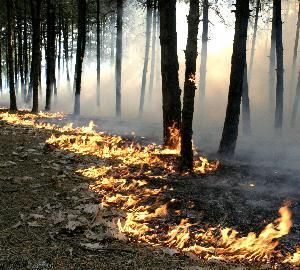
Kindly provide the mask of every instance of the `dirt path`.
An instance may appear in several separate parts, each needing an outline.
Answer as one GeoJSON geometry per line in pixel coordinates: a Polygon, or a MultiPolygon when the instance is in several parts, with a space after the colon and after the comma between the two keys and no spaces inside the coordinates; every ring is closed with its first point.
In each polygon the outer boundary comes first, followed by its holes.
{"type": "MultiPolygon", "coordinates": [[[[97,211],[99,200],[98,195],[89,190],[89,180],[74,173],[78,169],[93,165],[93,160],[79,157],[59,150],[45,148],[44,143],[51,133],[45,130],[38,130],[29,127],[8,125],[0,120],[0,269],[183,269],[250,269],[250,267],[230,265],[224,265],[217,263],[196,262],[185,256],[177,255],[173,256],[167,255],[168,251],[163,251],[139,245],[116,240],[114,235],[102,224],[92,228],[91,224],[97,211]]],[[[188,195],[181,203],[189,203],[192,199],[197,205],[198,212],[186,214],[190,215],[212,211],[207,216],[200,215],[201,219],[215,223],[221,220],[224,225],[239,224],[241,228],[258,230],[257,225],[261,227],[276,216],[276,210],[282,199],[288,197],[297,198],[299,192],[283,190],[276,198],[268,195],[267,186],[271,183],[263,183],[266,187],[266,192],[249,192],[249,180],[253,181],[259,186],[260,171],[247,176],[248,171],[244,168],[235,169],[229,166],[222,169],[218,175],[209,177],[205,179],[190,179],[189,182],[173,181],[174,191],[170,196],[177,197],[182,197],[182,193],[188,195]],[[246,209],[254,216],[254,220],[247,220],[246,209]],[[238,202],[238,207],[232,207],[238,202]],[[240,183],[240,178],[245,180],[240,183]],[[246,197],[246,203],[242,202],[246,197]]],[[[299,236],[299,225],[296,224],[290,240],[293,244],[299,236]]],[[[299,215],[299,202],[295,202],[295,209],[299,215]]]]}

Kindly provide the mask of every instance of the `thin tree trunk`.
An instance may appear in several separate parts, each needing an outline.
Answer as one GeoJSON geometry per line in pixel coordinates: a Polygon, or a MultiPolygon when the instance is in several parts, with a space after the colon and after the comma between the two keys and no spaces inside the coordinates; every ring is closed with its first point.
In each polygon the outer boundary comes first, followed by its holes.
{"type": "Polygon", "coordinates": [[[276,41],[276,53],[277,67],[276,72],[277,76],[276,93],[276,98],[275,121],[275,129],[280,130],[282,129],[283,123],[283,102],[284,82],[284,78],[283,55],[283,51],[282,30],[281,7],[281,0],[274,0],[275,13],[276,13],[275,17],[276,41]]]}
{"type": "Polygon", "coordinates": [[[151,66],[150,76],[149,85],[149,98],[151,101],[153,90],[155,73],[156,59],[156,49],[157,31],[157,8],[158,10],[157,4],[157,0],[155,0],[154,3],[152,25],[152,47],[151,66]]]}
{"type": "Polygon", "coordinates": [[[13,52],[14,48],[13,41],[13,21],[12,23],[13,15],[13,8],[14,4],[13,0],[8,0],[6,1],[7,7],[7,41],[8,61],[9,78],[10,98],[10,110],[15,111],[17,110],[16,97],[15,89],[14,74],[13,57],[14,53],[13,52]]]}
{"type": "Polygon", "coordinates": [[[123,0],[117,0],[117,29],[116,50],[116,114],[117,116],[121,116],[121,91],[122,71],[122,50],[123,44],[122,40],[123,36],[123,0]]]}
{"type": "Polygon", "coordinates": [[[144,109],[145,96],[146,82],[148,69],[149,57],[150,46],[151,34],[152,16],[153,8],[153,4],[151,0],[147,0],[147,4],[146,21],[146,35],[145,54],[144,63],[142,79],[141,89],[140,100],[139,112],[140,116],[143,113],[144,109]]]}
{"type": "Polygon", "coordinates": [[[256,3],[254,28],[253,36],[252,41],[251,51],[250,62],[249,70],[248,83],[250,83],[252,74],[255,51],[256,41],[257,35],[258,23],[260,8],[260,4],[261,6],[260,0],[257,0],[256,3]]]}
{"type": "Polygon", "coordinates": [[[300,0],[299,0],[298,9],[298,17],[296,31],[294,47],[293,57],[292,66],[291,75],[291,79],[290,83],[292,90],[294,89],[296,72],[296,67],[298,52],[299,37],[300,27],[300,0]]]}
{"type": "Polygon", "coordinates": [[[248,77],[247,64],[246,62],[245,67],[243,83],[242,103],[242,110],[243,128],[243,133],[246,135],[250,135],[251,133],[251,120],[250,107],[249,94],[248,77]]]}
{"type": "MultiPolygon", "coordinates": [[[[57,47],[58,53],[58,73],[57,71],[58,79],[58,88],[60,84],[61,68],[61,31],[62,20],[61,9],[61,5],[59,1],[58,3],[58,43],[57,47]]],[[[57,95],[56,91],[55,93],[54,92],[55,96],[57,95]]]]}
{"type": "Polygon", "coordinates": [[[96,0],[97,4],[97,16],[96,20],[97,28],[97,82],[96,95],[96,99],[97,105],[99,108],[100,104],[100,75],[101,53],[100,47],[101,43],[100,36],[100,0],[96,0]]]}
{"type": "Polygon", "coordinates": [[[64,52],[67,76],[67,80],[68,82],[70,81],[69,68],[68,64],[69,60],[69,42],[68,38],[69,34],[68,30],[69,28],[68,21],[67,19],[63,17],[62,19],[63,31],[63,40],[64,52]]]}
{"type": "Polygon", "coordinates": [[[178,142],[172,138],[172,128],[180,129],[181,125],[181,102],[180,98],[181,92],[179,85],[179,80],[178,75],[179,67],[177,51],[176,13],[176,0],[168,0],[170,1],[159,0],[160,22],[160,32],[161,54],[161,66],[162,86],[163,108],[163,129],[164,145],[165,147],[174,148],[178,146],[178,142]]]}
{"type": "Polygon", "coordinates": [[[0,40],[0,94],[2,94],[3,89],[2,74],[2,32],[0,32],[1,33],[0,40]]]}
{"type": "Polygon", "coordinates": [[[275,78],[276,58],[276,42],[275,19],[275,15],[274,0],[273,1],[273,9],[272,22],[271,39],[270,54],[269,73],[269,104],[270,112],[274,113],[273,112],[273,111],[275,100],[275,82],[276,76],[275,78]]]}
{"type": "Polygon", "coordinates": [[[231,70],[229,92],[228,99],[228,103],[226,112],[226,116],[221,140],[218,152],[222,155],[226,156],[230,156],[234,155],[238,134],[241,101],[244,77],[244,69],[246,62],[246,55],[247,35],[249,15],[249,0],[237,0],[236,5],[236,12],[235,33],[233,47],[233,53],[231,63],[231,70]]]}
{"type": "Polygon", "coordinates": [[[23,55],[23,46],[22,41],[23,43],[22,31],[22,27],[21,16],[18,11],[17,18],[17,25],[18,47],[18,56],[19,54],[18,60],[18,64],[20,73],[21,85],[21,90],[22,96],[24,101],[26,101],[26,95],[24,81],[24,74],[23,55]]]}
{"type": "Polygon", "coordinates": [[[38,94],[39,88],[40,68],[41,58],[40,38],[41,30],[41,19],[40,15],[41,7],[41,0],[31,0],[32,27],[33,32],[32,35],[32,63],[31,67],[32,71],[32,85],[33,101],[32,112],[37,114],[38,110],[38,104],[39,98],[38,94]]]}
{"type": "Polygon", "coordinates": [[[27,41],[28,37],[27,26],[27,2],[28,1],[24,0],[24,34],[23,32],[24,40],[24,49],[23,47],[24,53],[23,52],[24,58],[24,92],[26,95],[25,100],[28,95],[28,45],[27,41]]]}
{"type": "MultiPolygon", "coordinates": [[[[17,36],[17,31],[14,26],[13,36],[14,40],[13,42],[14,46],[14,55],[15,53],[14,60],[14,65],[15,85],[16,95],[18,96],[19,91],[18,74],[19,70],[18,69],[18,57],[17,36]]],[[[15,25],[15,18],[14,16],[14,20],[13,24],[15,25]]]]}
{"type": "Polygon", "coordinates": [[[209,4],[208,0],[203,0],[203,29],[202,38],[201,59],[200,68],[199,85],[200,103],[202,115],[203,113],[204,115],[205,109],[204,110],[205,103],[206,81],[207,73],[207,61],[208,41],[208,37],[209,19],[208,14],[209,16],[209,4]]]}
{"type": "Polygon", "coordinates": [[[299,109],[300,97],[300,73],[299,71],[298,80],[296,92],[296,95],[294,101],[292,113],[291,123],[291,127],[295,127],[297,115],[299,109]]]}
{"type": "Polygon", "coordinates": [[[182,171],[193,171],[193,151],[192,142],[193,128],[194,100],[196,88],[195,78],[196,72],[197,46],[198,41],[197,38],[198,34],[199,16],[199,0],[190,0],[190,9],[188,17],[188,36],[186,49],[185,53],[186,61],[185,82],[184,87],[184,92],[183,105],[182,116],[181,139],[181,152],[180,167],[182,171]]]}
{"type": "Polygon", "coordinates": [[[56,0],[47,0],[47,36],[46,59],[46,67],[47,65],[46,72],[46,103],[45,110],[50,112],[51,108],[51,101],[53,93],[54,93],[55,81],[56,80],[55,75],[55,40],[56,35],[55,32],[55,10],[56,0]]]}
{"type": "Polygon", "coordinates": [[[115,36],[115,27],[116,29],[115,22],[115,14],[114,12],[111,16],[111,20],[110,25],[111,29],[110,30],[111,33],[110,44],[111,42],[110,47],[110,62],[112,68],[114,66],[115,54],[115,43],[116,45],[115,41],[116,37],[115,36]]]}
{"type": "Polygon", "coordinates": [[[81,89],[82,69],[82,65],[85,52],[86,40],[86,17],[87,5],[86,0],[78,0],[78,26],[77,47],[76,57],[75,84],[75,88],[76,86],[75,93],[74,115],[80,115],[80,97],[81,89]]]}

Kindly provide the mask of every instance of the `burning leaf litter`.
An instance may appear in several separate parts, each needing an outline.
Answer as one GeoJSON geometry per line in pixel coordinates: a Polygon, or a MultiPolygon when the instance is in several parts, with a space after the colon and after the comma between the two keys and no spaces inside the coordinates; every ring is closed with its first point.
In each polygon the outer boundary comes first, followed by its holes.
{"type": "MultiPolygon", "coordinates": [[[[178,145],[172,149],[165,149],[156,145],[143,146],[124,139],[119,136],[112,136],[94,131],[94,125],[92,121],[88,127],[74,128],[71,123],[63,127],[41,121],[41,119],[64,118],[62,114],[17,114],[1,113],[0,118],[10,124],[28,126],[55,131],[47,141],[45,145],[80,155],[93,156],[102,161],[101,166],[96,166],[86,169],[78,170],[78,174],[96,180],[89,188],[101,195],[101,211],[105,212],[106,208],[116,209],[119,215],[106,224],[114,235],[120,239],[126,237],[133,240],[146,243],[153,246],[158,246],[174,254],[178,251],[193,255],[208,260],[218,260],[230,262],[277,262],[300,266],[300,248],[293,254],[285,255],[277,249],[281,237],[288,234],[292,225],[291,213],[287,205],[279,209],[280,218],[269,224],[257,235],[252,232],[243,237],[239,232],[231,228],[223,228],[219,227],[202,229],[201,224],[193,224],[187,219],[182,219],[179,224],[170,223],[169,207],[173,201],[165,201],[164,192],[168,189],[167,185],[161,188],[155,188],[151,186],[151,179],[163,181],[169,178],[178,177],[176,170],[176,160],[179,153],[180,145],[179,131],[175,129],[171,131],[174,141],[178,145]]],[[[210,162],[205,158],[197,156],[195,160],[195,173],[203,174],[217,170],[219,162],[210,162]]],[[[70,226],[75,223],[79,221],[70,219],[70,226]]],[[[85,210],[91,211],[94,206],[90,205],[85,210]]],[[[175,213],[180,217],[180,210],[175,213]]]]}

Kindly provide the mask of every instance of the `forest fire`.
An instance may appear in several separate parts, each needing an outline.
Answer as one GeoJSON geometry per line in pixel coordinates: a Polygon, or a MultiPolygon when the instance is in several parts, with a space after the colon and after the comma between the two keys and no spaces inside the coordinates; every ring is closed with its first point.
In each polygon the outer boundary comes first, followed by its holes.
{"type": "MultiPolygon", "coordinates": [[[[176,169],[176,159],[179,154],[178,150],[169,150],[153,144],[144,146],[118,136],[112,136],[94,131],[93,121],[87,127],[73,128],[71,124],[62,127],[47,123],[42,119],[60,118],[64,115],[44,114],[37,115],[0,113],[0,119],[10,124],[30,126],[34,128],[53,130],[53,134],[45,143],[50,146],[79,155],[96,157],[98,161],[94,167],[78,170],[77,173],[93,180],[89,188],[100,195],[102,210],[109,209],[114,209],[119,213],[117,218],[113,218],[110,222],[114,223],[113,228],[130,240],[147,243],[152,246],[166,247],[175,252],[181,252],[201,259],[231,262],[258,262],[288,264],[294,266],[300,266],[300,248],[293,254],[286,254],[278,249],[279,239],[288,234],[292,226],[292,214],[287,205],[280,208],[279,213],[280,217],[268,225],[258,234],[251,232],[244,236],[234,228],[210,227],[203,224],[194,223],[187,218],[180,217],[182,209],[174,210],[172,206],[174,199],[168,199],[165,195],[169,188],[167,184],[163,184],[158,187],[151,180],[163,182],[169,178],[180,176],[176,169]]],[[[199,175],[216,171],[219,165],[218,161],[210,162],[205,158],[197,156],[195,160],[195,173],[199,175]]],[[[172,134],[179,143],[179,132],[175,130],[172,134]]]]}

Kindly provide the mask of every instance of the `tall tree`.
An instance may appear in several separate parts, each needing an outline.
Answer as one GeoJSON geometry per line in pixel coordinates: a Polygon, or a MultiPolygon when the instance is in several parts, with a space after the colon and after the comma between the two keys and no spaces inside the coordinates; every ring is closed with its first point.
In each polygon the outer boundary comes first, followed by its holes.
{"type": "Polygon", "coordinates": [[[24,101],[26,101],[26,95],[24,77],[24,71],[23,58],[24,60],[23,53],[23,45],[22,26],[22,17],[20,13],[20,8],[18,5],[17,10],[17,31],[18,49],[18,68],[20,73],[21,85],[21,90],[22,96],[24,101]]]}
{"type": "Polygon", "coordinates": [[[122,43],[123,35],[123,0],[117,0],[117,29],[116,50],[116,114],[117,116],[121,116],[121,92],[122,72],[122,53],[123,41],[122,43]]]}
{"type": "Polygon", "coordinates": [[[157,30],[157,8],[158,10],[157,4],[157,0],[154,0],[153,9],[152,28],[152,43],[151,48],[152,46],[151,65],[150,75],[149,86],[149,97],[151,100],[153,90],[154,80],[155,75],[156,57],[156,48],[157,30]]]}
{"type": "Polygon", "coordinates": [[[202,41],[201,56],[200,71],[199,84],[200,104],[202,113],[204,113],[205,99],[206,84],[207,64],[207,59],[208,43],[208,39],[209,19],[209,1],[207,0],[203,0],[202,8],[203,10],[203,21],[202,19],[203,24],[202,41]]]}
{"type": "Polygon", "coordinates": [[[32,75],[32,85],[33,101],[32,112],[37,113],[38,111],[38,106],[39,96],[38,96],[40,72],[41,54],[41,41],[41,19],[40,15],[41,9],[41,1],[43,0],[31,0],[31,4],[32,26],[32,61],[31,65],[32,75]]]}
{"type": "Polygon", "coordinates": [[[28,97],[28,39],[27,14],[27,2],[28,1],[24,0],[23,4],[24,6],[24,30],[23,34],[24,40],[23,52],[24,64],[24,91],[28,97]]]}
{"type": "Polygon", "coordinates": [[[55,39],[56,35],[55,30],[55,10],[56,0],[47,0],[47,36],[46,59],[46,64],[47,68],[46,73],[46,103],[45,110],[50,112],[51,108],[51,101],[54,90],[56,78],[55,77],[55,39]]]}
{"type": "Polygon", "coordinates": [[[242,104],[242,111],[243,129],[243,133],[246,135],[250,135],[251,133],[251,120],[250,109],[249,90],[248,79],[248,75],[247,62],[245,65],[244,77],[243,81],[242,104]]]}
{"type": "Polygon", "coordinates": [[[13,54],[14,49],[13,40],[13,14],[14,0],[6,0],[7,14],[7,47],[8,67],[9,84],[10,94],[10,110],[15,111],[17,110],[16,95],[15,91],[14,72],[13,59],[14,52],[13,54]]]}
{"type": "Polygon", "coordinates": [[[100,0],[96,0],[97,6],[96,25],[97,23],[97,82],[96,97],[97,106],[100,106],[100,75],[101,53],[100,47],[101,43],[100,34],[100,0]]]}
{"type": "Polygon", "coordinates": [[[244,69],[246,62],[246,53],[247,35],[249,16],[249,0],[236,0],[236,9],[235,13],[236,17],[235,28],[235,32],[233,46],[233,51],[231,63],[231,69],[230,82],[227,107],[221,142],[220,141],[219,151],[218,151],[221,155],[230,156],[234,155],[238,134],[241,101],[244,77],[244,69]]]}
{"type": "Polygon", "coordinates": [[[299,71],[298,80],[296,92],[296,95],[294,101],[292,113],[291,124],[292,127],[295,127],[296,121],[297,113],[299,109],[300,97],[300,73],[299,71]]]}
{"type": "Polygon", "coordinates": [[[194,105],[194,100],[196,88],[196,84],[195,80],[196,72],[197,46],[198,40],[197,42],[199,19],[199,0],[190,0],[190,9],[188,17],[188,36],[186,49],[185,53],[186,61],[185,82],[184,87],[184,91],[183,106],[182,115],[181,138],[181,160],[180,164],[181,170],[186,171],[193,171],[193,156],[192,137],[193,131],[192,127],[193,123],[194,105]]]}
{"type": "Polygon", "coordinates": [[[85,52],[86,40],[86,27],[87,5],[86,0],[78,0],[78,26],[77,47],[76,57],[75,76],[75,98],[74,111],[74,115],[80,115],[80,99],[81,87],[82,69],[82,65],[84,57],[85,52]]]}
{"type": "Polygon", "coordinates": [[[300,0],[298,2],[298,16],[296,30],[294,46],[293,57],[292,63],[291,78],[290,84],[292,89],[293,89],[295,84],[294,85],[295,80],[296,70],[296,66],[298,53],[299,41],[300,23],[300,0]]]}
{"type": "Polygon", "coordinates": [[[160,24],[160,33],[161,55],[161,65],[162,87],[163,109],[163,129],[164,145],[171,148],[177,146],[178,142],[174,141],[172,137],[172,128],[180,129],[181,125],[181,101],[180,99],[181,91],[179,87],[179,83],[178,72],[179,68],[177,50],[176,14],[176,0],[168,0],[170,1],[159,0],[160,24]]]}
{"type": "Polygon", "coordinates": [[[261,0],[256,0],[255,17],[254,27],[252,41],[251,49],[250,62],[249,71],[248,82],[250,83],[253,67],[254,58],[255,52],[256,41],[257,35],[258,25],[259,13],[261,6],[261,0]]]}
{"type": "Polygon", "coordinates": [[[2,33],[0,30],[0,94],[2,94],[3,89],[2,74],[2,33]]]}
{"type": "Polygon", "coordinates": [[[283,51],[282,30],[281,7],[281,0],[274,0],[275,17],[276,49],[276,55],[277,67],[276,72],[277,76],[276,91],[276,98],[275,121],[275,127],[277,130],[281,130],[283,125],[283,102],[284,82],[284,78],[283,55],[283,51]]]}
{"type": "Polygon", "coordinates": [[[142,114],[144,110],[145,95],[146,83],[147,73],[148,69],[149,55],[150,48],[151,32],[152,19],[153,5],[152,0],[147,0],[146,17],[146,37],[145,50],[144,63],[141,88],[140,100],[139,113],[142,114]]]}
{"type": "Polygon", "coordinates": [[[269,74],[269,104],[270,112],[273,112],[275,97],[274,92],[275,94],[275,78],[276,58],[276,34],[275,19],[275,15],[274,0],[273,0],[272,19],[271,41],[270,51],[269,74]]]}

